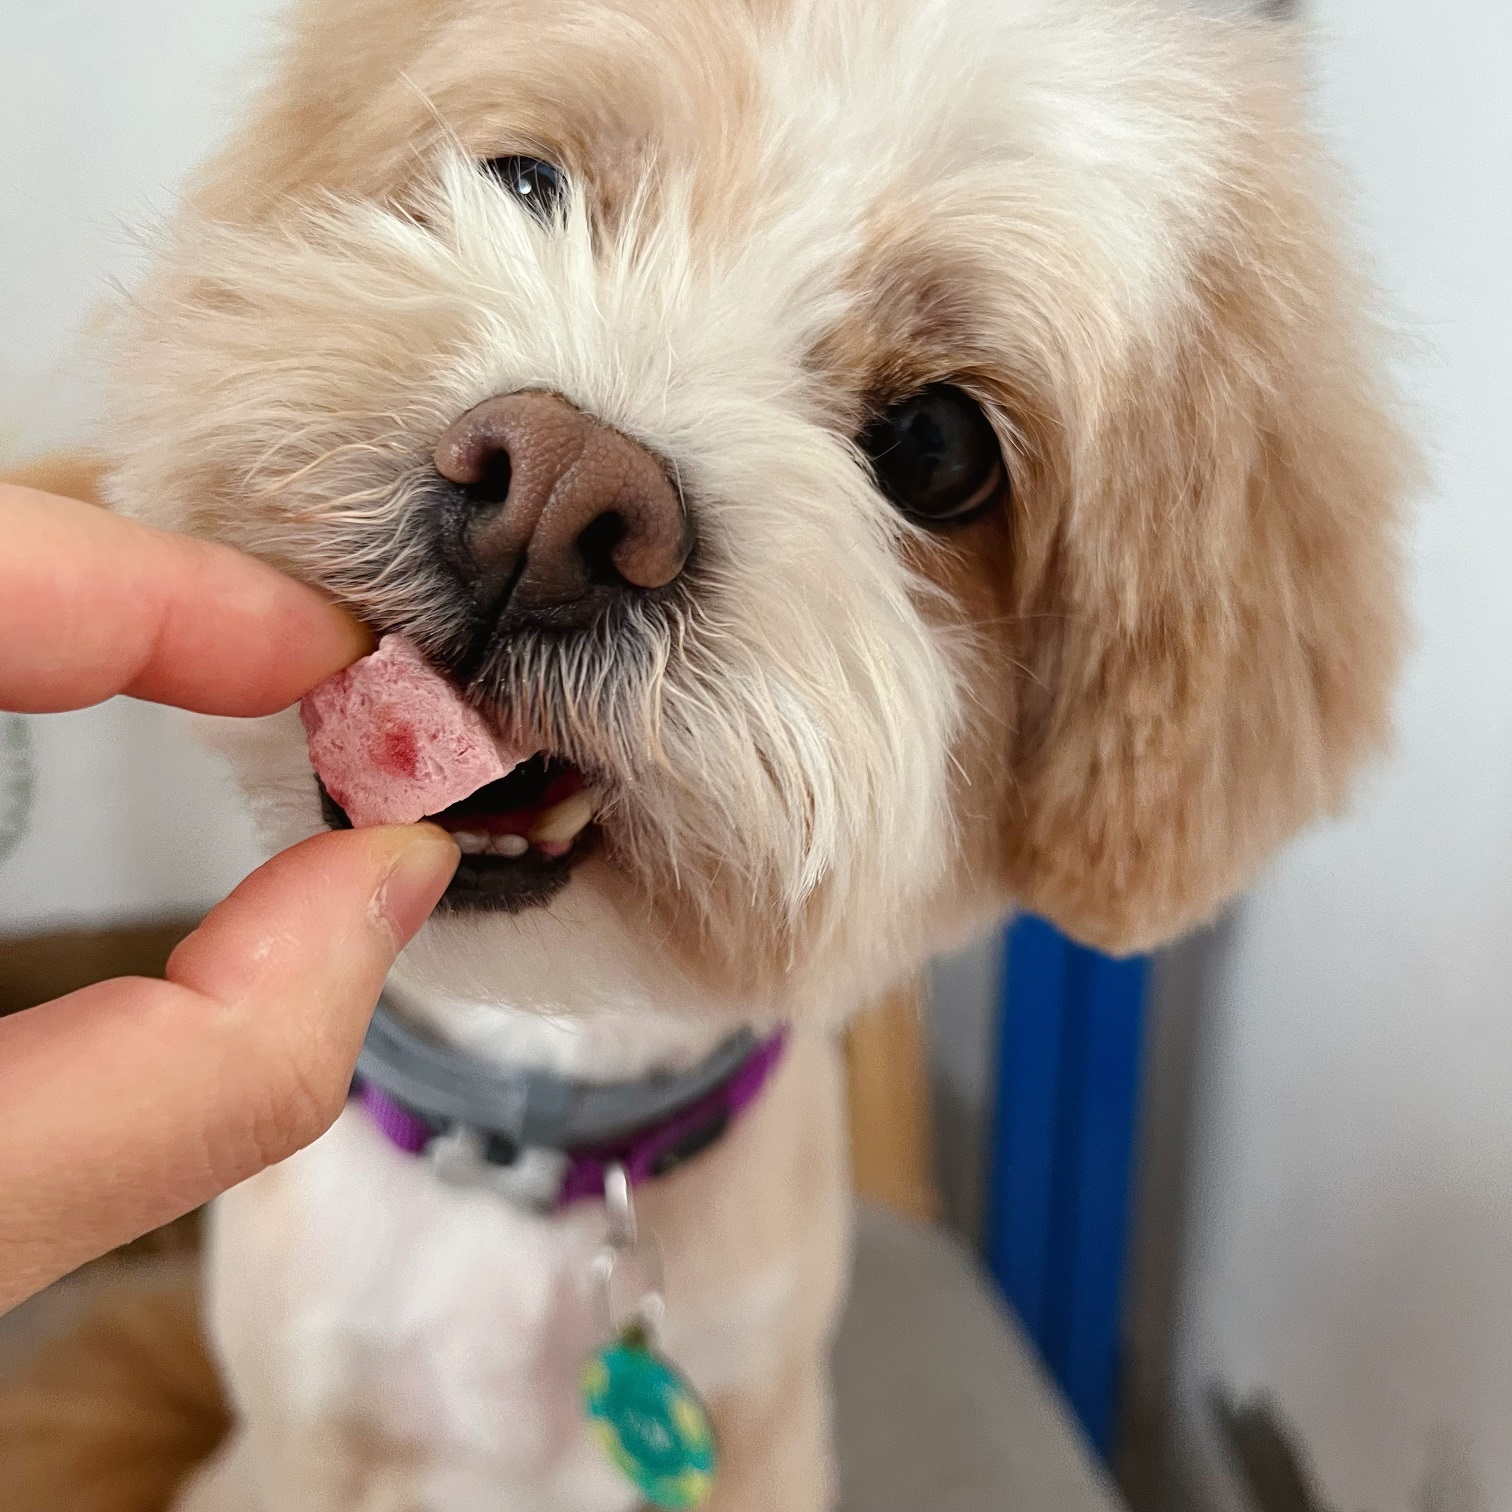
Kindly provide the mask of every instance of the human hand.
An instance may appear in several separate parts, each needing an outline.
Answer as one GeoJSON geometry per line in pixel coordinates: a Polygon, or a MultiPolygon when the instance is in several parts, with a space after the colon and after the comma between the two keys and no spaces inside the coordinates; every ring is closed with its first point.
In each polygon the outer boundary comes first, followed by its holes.
{"type": "MultiPolygon", "coordinates": [[[[128,978],[97,984],[0,1022],[0,1312],[89,1259],[175,1218],[309,1143],[329,1126],[343,1105],[367,1022],[395,955],[427,918],[457,866],[457,846],[439,828],[421,825],[323,834],[279,855],[242,883],[172,955],[164,981],[128,978]]],[[[208,713],[251,716],[274,713],[371,648],[364,630],[313,591],[228,548],[160,532],[71,500],[0,485],[0,709],[35,713],[79,708],[121,693],[208,713]]]]}

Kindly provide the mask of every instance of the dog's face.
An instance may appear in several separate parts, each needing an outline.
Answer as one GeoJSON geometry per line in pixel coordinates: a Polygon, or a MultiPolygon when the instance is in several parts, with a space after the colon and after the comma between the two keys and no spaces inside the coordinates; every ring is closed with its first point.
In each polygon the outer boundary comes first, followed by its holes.
{"type": "MultiPolygon", "coordinates": [[[[1393,515],[1403,449],[1376,396],[1354,290],[1317,201],[1329,190],[1303,129],[1280,30],[1200,21],[1171,6],[1008,0],[306,0],[278,78],[248,127],[205,176],[136,309],[119,367],[117,499],[138,514],[235,543],[333,591],[377,628],[403,630],[541,761],[496,803],[538,803],[547,777],[580,774],[598,794],[596,822],[563,855],[475,856],[414,954],[418,969],[453,990],[541,1006],[718,1001],[786,1012],[859,1000],[989,913],[1019,901],[1106,947],[1142,946],[1205,914],[1296,823],[1339,798],[1349,769],[1379,739],[1398,637],[1393,515]]],[[[242,772],[282,842],[325,822],[296,721],[290,715],[240,740],[242,772]]]]}

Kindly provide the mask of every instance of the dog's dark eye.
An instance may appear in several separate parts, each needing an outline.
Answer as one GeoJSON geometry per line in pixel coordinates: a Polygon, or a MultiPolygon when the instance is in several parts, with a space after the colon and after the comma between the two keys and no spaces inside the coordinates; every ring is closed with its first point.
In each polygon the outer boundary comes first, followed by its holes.
{"type": "Polygon", "coordinates": [[[567,183],[565,174],[553,164],[540,159],[523,156],[504,156],[486,160],[483,168],[523,204],[544,221],[559,212],[566,197],[567,183]]]}
{"type": "Polygon", "coordinates": [[[858,438],[858,445],[872,462],[879,487],[902,512],[922,524],[939,525],[963,523],[1008,495],[1008,473],[995,432],[980,405],[960,388],[936,383],[899,402],[875,419],[858,438]]]}

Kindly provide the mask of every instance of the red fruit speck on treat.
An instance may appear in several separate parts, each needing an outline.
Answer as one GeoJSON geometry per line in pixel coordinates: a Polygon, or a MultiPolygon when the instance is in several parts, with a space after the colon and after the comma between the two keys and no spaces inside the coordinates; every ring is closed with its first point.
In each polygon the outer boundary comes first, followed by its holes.
{"type": "Polygon", "coordinates": [[[313,766],[330,794],[356,827],[412,822],[437,813],[507,774],[530,755],[505,747],[488,724],[405,638],[388,634],[374,653],[325,681],[304,698],[300,709],[313,766]]]}

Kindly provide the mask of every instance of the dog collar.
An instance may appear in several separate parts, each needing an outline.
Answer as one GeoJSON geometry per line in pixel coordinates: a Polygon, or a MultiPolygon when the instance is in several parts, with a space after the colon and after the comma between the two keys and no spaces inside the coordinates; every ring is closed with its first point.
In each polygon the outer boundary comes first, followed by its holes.
{"type": "Polygon", "coordinates": [[[747,1029],[733,1035],[695,1068],[621,1083],[589,1083],[540,1071],[500,1069],[419,1033],[380,1003],[359,1058],[353,1092],[384,1137],[405,1153],[427,1156],[440,1178],[455,1184],[489,1187],[522,1204],[548,1211],[603,1196],[607,1171],[621,1164],[633,1186],[664,1176],[714,1145],[755,1101],[781,1059],[786,1037],[782,1030],[763,1040],[747,1029]]]}

